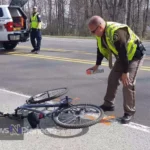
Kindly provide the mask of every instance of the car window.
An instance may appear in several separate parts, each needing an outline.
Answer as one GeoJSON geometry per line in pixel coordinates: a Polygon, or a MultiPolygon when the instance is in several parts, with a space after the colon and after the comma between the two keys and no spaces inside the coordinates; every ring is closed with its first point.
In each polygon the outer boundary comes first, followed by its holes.
{"type": "Polygon", "coordinates": [[[1,7],[0,10],[0,17],[3,17],[3,12],[1,7]]]}

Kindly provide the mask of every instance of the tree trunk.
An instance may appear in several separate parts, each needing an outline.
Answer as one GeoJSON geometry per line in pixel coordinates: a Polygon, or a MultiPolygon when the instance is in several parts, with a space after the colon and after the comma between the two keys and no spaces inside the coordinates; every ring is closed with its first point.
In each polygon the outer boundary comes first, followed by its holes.
{"type": "Polygon", "coordinates": [[[36,6],[37,4],[36,0],[33,0],[34,4],[32,5],[36,6]]]}
{"type": "Polygon", "coordinates": [[[49,11],[48,12],[48,30],[51,35],[52,25],[52,0],[48,0],[49,11]]]}
{"type": "Polygon", "coordinates": [[[149,6],[149,0],[146,0],[146,11],[145,9],[144,14],[143,19],[144,17],[143,22],[143,27],[142,36],[144,39],[146,32],[147,24],[148,20],[149,6]]]}
{"type": "Polygon", "coordinates": [[[114,0],[113,5],[113,19],[112,17],[113,21],[115,21],[117,20],[116,10],[117,8],[117,0],[114,0]]]}
{"type": "Polygon", "coordinates": [[[99,8],[101,17],[103,17],[103,4],[102,0],[97,0],[97,1],[99,8]]]}
{"type": "MultiPolygon", "coordinates": [[[[127,24],[128,24],[127,19],[128,21],[128,13],[129,15],[128,11],[128,0],[125,0],[125,4],[124,2],[125,6],[125,12],[124,23],[127,24]]],[[[129,0],[129,1],[130,1],[131,0],[129,0]]],[[[130,10],[129,9],[129,11],[130,11],[130,10]]],[[[131,16],[129,16],[129,17],[130,17],[131,16]]]]}
{"type": "Polygon", "coordinates": [[[128,10],[127,13],[128,11],[127,16],[127,22],[128,26],[131,26],[131,12],[132,0],[128,0],[128,5],[127,3],[128,9],[128,10]]]}

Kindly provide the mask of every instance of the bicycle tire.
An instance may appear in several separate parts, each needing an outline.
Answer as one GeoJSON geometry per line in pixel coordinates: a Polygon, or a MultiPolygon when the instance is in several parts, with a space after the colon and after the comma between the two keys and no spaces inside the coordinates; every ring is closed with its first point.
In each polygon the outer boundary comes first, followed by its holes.
{"type": "Polygon", "coordinates": [[[26,102],[30,104],[42,103],[48,101],[52,100],[53,99],[57,98],[67,93],[68,92],[68,88],[64,87],[62,88],[60,88],[49,90],[39,94],[37,94],[29,98],[26,102]]]}
{"type": "MultiPolygon", "coordinates": [[[[57,125],[64,128],[73,129],[85,128],[96,124],[99,123],[102,118],[103,118],[104,114],[103,110],[97,106],[90,104],[76,104],[78,105],[73,105],[67,108],[65,108],[59,111],[60,112],[53,113],[52,118],[56,125],[57,125]],[[73,108],[79,107],[83,108],[81,107],[85,107],[85,106],[89,108],[93,108],[97,111],[99,112],[99,116],[94,120],[89,121],[91,122],[87,122],[80,124],[68,124],[63,122],[58,119],[61,114],[66,111],[73,108]]],[[[64,117],[63,114],[62,116],[64,117]]]]}

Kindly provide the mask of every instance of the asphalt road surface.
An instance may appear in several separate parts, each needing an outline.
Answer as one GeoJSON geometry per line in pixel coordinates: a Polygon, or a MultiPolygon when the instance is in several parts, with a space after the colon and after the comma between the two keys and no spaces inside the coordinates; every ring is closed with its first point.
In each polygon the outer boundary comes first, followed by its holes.
{"type": "MultiPolygon", "coordinates": [[[[5,52],[2,50],[0,57],[0,90],[1,100],[0,98],[1,106],[0,105],[1,111],[12,111],[14,108],[23,103],[28,96],[37,94],[47,90],[62,87],[68,87],[69,91],[67,95],[73,98],[78,99],[77,103],[91,103],[97,105],[102,104],[107,85],[107,80],[110,70],[108,67],[108,63],[104,58],[101,68],[105,69],[104,73],[100,73],[89,76],[85,72],[87,68],[91,67],[95,64],[96,56],[96,41],[92,39],[76,39],[43,37],[42,41],[41,52],[38,54],[31,54],[30,52],[32,49],[30,42],[20,44],[16,47],[15,51],[5,52]]],[[[136,87],[136,113],[131,124],[127,125],[120,125],[113,123],[104,123],[93,126],[87,133],[82,136],[74,138],[67,138],[69,141],[68,146],[65,138],[63,143],[61,143],[61,139],[50,136],[38,135],[34,136],[35,143],[45,140],[44,148],[41,143],[36,148],[32,142],[31,147],[27,144],[32,138],[28,135],[26,135],[26,140],[22,143],[18,143],[19,147],[15,145],[11,147],[12,141],[1,141],[0,149],[20,149],[18,148],[26,149],[48,149],[53,145],[55,149],[65,150],[69,149],[72,144],[72,150],[82,149],[89,150],[93,149],[94,150],[117,150],[115,149],[124,150],[134,149],[137,150],[149,150],[150,148],[149,142],[150,138],[150,100],[149,102],[150,94],[150,42],[145,41],[144,44],[147,50],[146,53],[146,57],[143,65],[138,73],[136,87]],[[26,144],[28,148],[24,148],[26,144]]],[[[116,118],[123,116],[123,106],[122,85],[120,85],[117,93],[115,107],[116,108],[114,112],[106,112],[106,115],[116,118]]]]}

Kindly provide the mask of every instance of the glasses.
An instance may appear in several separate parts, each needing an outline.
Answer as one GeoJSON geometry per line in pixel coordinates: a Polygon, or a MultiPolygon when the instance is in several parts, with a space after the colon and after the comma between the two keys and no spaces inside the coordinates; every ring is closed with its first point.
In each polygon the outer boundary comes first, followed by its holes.
{"type": "Polygon", "coordinates": [[[94,34],[98,28],[100,26],[97,26],[96,29],[95,29],[92,31],[90,32],[94,34]]]}

